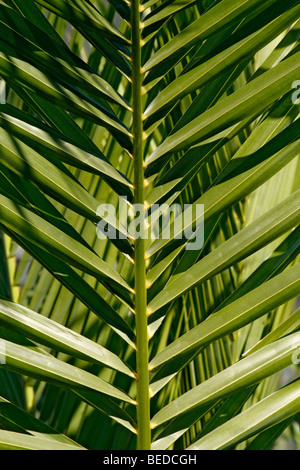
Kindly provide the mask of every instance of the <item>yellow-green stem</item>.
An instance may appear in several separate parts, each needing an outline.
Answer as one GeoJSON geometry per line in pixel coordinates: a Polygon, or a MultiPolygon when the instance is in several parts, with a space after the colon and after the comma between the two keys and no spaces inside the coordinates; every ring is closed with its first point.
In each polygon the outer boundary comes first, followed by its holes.
{"type": "MultiPolygon", "coordinates": [[[[137,394],[138,450],[149,450],[151,445],[150,416],[149,379],[148,358],[148,338],[146,309],[147,297],[146,285],[145,246],[144,238],[139,237],[135,242],[135,301],[136,323],[137,349],[137,394]]],[[[143,77],[141,71],[141,46],[140,13],[140,0],[132,0],[132,65],[133,73],[132,77],[133,99],[133,126],[134,146],[133,150],[134,164],[134,203],[144,206],[144,182],[143,149],[143,125],[142,116],[143,112],[142,103],[142,83],[143,77]]]]}

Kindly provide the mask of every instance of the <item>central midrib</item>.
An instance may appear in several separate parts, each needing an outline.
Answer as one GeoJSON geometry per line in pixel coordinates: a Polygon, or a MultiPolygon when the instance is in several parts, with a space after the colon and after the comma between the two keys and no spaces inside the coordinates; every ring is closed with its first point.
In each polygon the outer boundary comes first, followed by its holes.
{"type": "MultiPolygon", "coordinates": [[[[137,375],[137,444],[138,450],[150,450],[151,446],[150,415],[149,379],[148,352],[148,336],[146,306],[147,302],[146,279],[145,248],[145,242],[142,236],[135,240],[135,302],[136,324],[136,343],[137,351],[136,353],[137,375]]],[[[141,69],[141,32],[140,9],[140,0],[132,0],[131,14],[132,36],[132,90],[133,102],[132,106],[133,110],[133,150],[134,172],[134,203],[145,207],[144,188],[145,183],[144,178],[143,139],[143,117],[142,87],[143,75],[141,69]]]]}

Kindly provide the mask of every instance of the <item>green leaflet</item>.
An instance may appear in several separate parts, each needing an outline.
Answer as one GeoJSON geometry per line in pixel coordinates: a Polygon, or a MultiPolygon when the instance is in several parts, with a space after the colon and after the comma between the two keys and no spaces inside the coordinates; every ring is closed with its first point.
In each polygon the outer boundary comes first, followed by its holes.
{"type": "Polygon", "coordinates": [[[190,227],[190,221],[196,222],[198,217],[194,215],[198,204],[204,204],[204,215],[206,223],[219,214],[231,204],[241,199],[250,193],[286,165],[294,158],[298,157],[298,141],[294,142],[299,136],[299,119],[285,129],[287,125],[293,117],[293,105],[288,102],[288,109],[283,106],[275,107],[275,113],[270,115],[270,120],[266,120],[262,125],[257,128],[243,146],[239,149],[211,187],[189,208],[183,212],[183,223],[176,226],[175,222],[171,223],[170,237],[166,237],[166,230],[161,233],[159,238],[150,245],[147,250],[147,255],[150,256],[168,244],[171,239],[176,237],[183,238],[184,243],[183,231],[190,227]],[[284,130],[280,134],[268,142],[275,131],[279,131],[282,126],[284,130]],[[277,111],[280,117],[277,119],[277,111]],[[261,142],[262,148],[258,147],[261,142]]]}
{"type": "Polygon", "coordinates": [[[0,53],[0,73],[7,81],[13,85],[22,86],[26,89],[49,101],[70,111],[76,112],[80,116],[91,120],[91,121],[108,128],[116,137],[127,150],[131,150],[130,133],[118,120],[112,111],[108,107],[101,104],[97,104],[94,100],[88,98],[88,96],[81,93],[77,90],[76,94],[66,89],[61,85],[55,82],[52,78],[41,72],[35,67],[22,60],[17,59],[10,55],[0,53]]]}
{"type": "MultiPolygon", "coordinates": [[[[153,36],[155,35],[159,27],[160,27],[170,18],[174,15],[182,10],[191,6],[195,4],[195,0],[184,0],[186,1],[178,0],[168,0],[168,1],[154,9],[149,13],[145,17],[142,22],[143,32],[143,38],[147,41],[153,36]]],[[[143,8],[147,9],[147,4],[143,8]]]]}
{"type": "Polygon", "coordinates": [[[110,367],[126,374],[132,377],[134,376],[128,367],[115,355],[105,348],[61,325],[36,313],[29,309],[7,301],[0,299],[0,323],[11,329],[20,331],[30,338],[40,343],[52,348],[82,359],[104,365],[110,367]]]}
{"type": "Polygon", "coordinates": [[[146,160],[147,165],[148,165],[167,154],[183,150],[200,141],[211,136],[215,133],[222,131],[234,124],[259,110],[262,111],[277,99],[291,89],[291,84],[298,78],[300,69],[299,64],[300,53],[296,53],[291,57],[252,81],[214,106],[210,109],[175,133],[170,135],[146,160]]]}
{"type": "Polygon", "coordinates": [[[60,443],[46,436],[34,436],[10,431],[0,430],[0,449],[3,450],[58,450],[62,451],[63,450],[86,450],[80,447],[76,444],[60,443]]]}
{"type": "Polygon", "coordinates": [[[300,309],[298,309],[295,312],[270,333],[268,334],[261,340],[252,348],[245,353],[245,356],[250,354],[260,349],[266,345],[270,344],[278,339],[283,336],[290,334],[290,333],[298,330],[300,326],[300,309]]]}
{"type": "Polygon", "coordinates": [[[45,267],[63,285],[74,294],[75,297],[80,299],[89,309],[119,332],[127,336],[132,342],[136,339],[133,331],[129,326],[109,304],[106,300],[102,297],[66,262],[50,253],[42,249],[35,244],[12,232],[8,234],[14,239],[29,253],[45,267]]]}
{"type": "MultiPolygon", "coordinates": [[[[191,24],[162,48],[154,54],[144,66],[144,70],[146,71],[158,66],[161,68],[160,73],[164,73],[164,69],[161,67],[161,63],[168,60],[179,51],[183,54],[187,50],[198,41],[206,39],[215,32],[231,24],[235,24],[252,9],[257,7],[259,3],[257,0],[223,0],[223,2],[217,5],[191,24]]],[[[264,2],[263,10],[276,1],[272,0],[264,2]]]]}
{"type": "Polygon", "coordinates": [[[238,416],[229,421],[195,443],[188,448],[190,450],[199,450],[204,449],[219,450],[224,449],[248,438],[257,433],[298,413],[300,402],[300,386],[299,380],[275,392],[238,416]]]}
{"type": "Polygon", "coordinates": [[[234,64],[255,52],[274,38],[294,22],[295,17],[299,16],[300,6],[297,5],[266,25],[266,26],[220,53],[198,66],[178,77],[154,99],[144,113],[146,117],[150,116],[162,108],[172,104],[186,95],[199,88],[225,71],[234,64]]]}
{"type": "Polygon", "coordinates": [[[18,50],[12,56],[29,62],[36,66],[43,72],[50,75],[64,86],[69,86],[76,94],[76,87],[91,94],[96,102],[100,96],[113,103],[117,103],[122,106],[128,107],[128,105],[114,89],[98,74],[85,64],[85,62],[80,60],[58,41],[51,39],[40,29],[10,8],[7,8],[0,4],[0,17],[1,29],[0,31],[1,49],[4,54],[8,43],[9,45],[7,51],[8,55],[16,43],[20,43],[18,50]]]}
{"type": "Polygon", "coordinates": [[[296,297],[299,292],[300,282],[299,277],[300,267],[299,263],[293,267],[276,276],[222,309],[211,315],[197,326],[186,333],[167,346],[167,347],[151,360],[150,366],[156,381],[161,377],[169,376],[179,368],[180,364],[184,364],[205,346],[215,340],[219,338],[235,331],[259,317],[291,299],[296,297]]]}
{"type": "Polygon", "coordinates": [[[111,268],[94,253],[55,227],[24,207],[0,194],[0,203],[1,201],[0,211],[1,219],[8,228],[23,236],[30,241],[35,241],[36,244],[42,248],[58,254],[65,260],[69,261],[73,265],[95,276],[103,281],[109,279],[110,286],[122,295],[129,300],[128,293],[131,290],[127,284],[116,271],[111,268]]]}
{"type": "Polygon", "coordinates": [[[98,33],[100,33],[112,40],[115,40],[127,44],[127,42],[121,33],[109,23],[91,3],[80,0],[68,0],[64,1],[60,0],[36,0],[36,2],[41,4],[72,23],[79,24],[98,33]]]}
{"type": "Polygon", "coordinates": [[[94,375],[76,367],[59,360],[49,355],[43,354],[2,339],[5,352],[5,364],[2,364],[1,367],[34,377],[40,380],[44,380],[67,386],[76,389],[91,389],[98,392],[130,403],[135,403],[128,395],[94,375]]]}
{"type": "MultiPolygon", "coordinates": [[[[2,397],[0,397],[0,419],[5,422],[8,430],[11,431],[21,432],[28,436],[33,435],[39,436],[43,438],[51,440],[55,443],[63,445],[77,446],[77,444],[69,438],[63,434],[61,434],[40,420],[36,418],[2,397]]],[[[12,436],[11,445],[13,445],[14,436],[12,436]]]]}
{"type": "Polygon", "coordinates": [[[104,155],[98,150],[94,153],[88,152],[72,141],[68,141],[64,135],[39,121],[18,110],[7,105],[1,106],[0,119],[1,127],[21,140],[37,152],[39,152],[55,161],[62,161],[66,163],[93,173],[101,175],[120,195],[132,198],[131,183],[110,164],[107,161],[104,155]]]}
{"type": "Polygon", "coordinates": [[[254,384],[276,371],[281,370],[291,364],[293,354],[299,347],[300,332],[295,334],[272,344],[242,360],[208,380],[203,384],[198,385],[160,410],[152,419],[152,427],[155,427],[164,422],[179,416],[186,415],[188,411],[194,408],[206,405],[223,397],[254,384]]]}
{"type": "Polygon", "coordinates": [[[178,274],[171,280],[167,287],[150,302],[148,308],[148,313],[151,314],[169,302],[207,279],[251,254],[272,241],[282,234],[296,226],[300,216],[299,203],[300,191],[297,191],[267,214],[261,217],[228,240],[205,257],[184,273],[178,274]]]}

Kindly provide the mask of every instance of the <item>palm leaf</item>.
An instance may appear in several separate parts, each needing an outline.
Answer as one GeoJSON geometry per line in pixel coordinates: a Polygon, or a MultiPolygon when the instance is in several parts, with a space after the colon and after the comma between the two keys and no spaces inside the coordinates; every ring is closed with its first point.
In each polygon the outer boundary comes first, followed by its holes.
{"type": "Polygon", "coordinates": [[[5,85],[6,102],[0,105],[0,448],[24,450],[143,449],[270,449],[294,427],[299,409],[298,359],[299,355],[299,222],[300,218],[299,151],[299,40],[300,8],[298,0],[283,3],[278,0],[128,1],[102,0],[0,0],[0,79],[5,85]],[[164,203],[167,212],[174,203],[179,212],[167,219],[160,211],[164,203]],[[288,367],[291,377],[283,386],[280,380],[288,367]],[[99,227],[116,236],[103,237],[99,227]],[[201,243],[193,246],[196,229],[201,243]],[[140,216],[137,226],[133,214],[140,216]]]}

